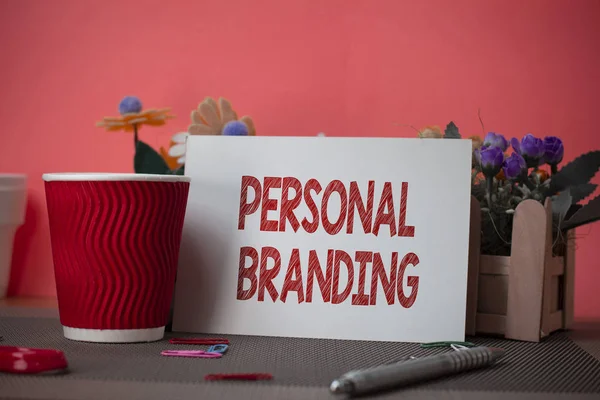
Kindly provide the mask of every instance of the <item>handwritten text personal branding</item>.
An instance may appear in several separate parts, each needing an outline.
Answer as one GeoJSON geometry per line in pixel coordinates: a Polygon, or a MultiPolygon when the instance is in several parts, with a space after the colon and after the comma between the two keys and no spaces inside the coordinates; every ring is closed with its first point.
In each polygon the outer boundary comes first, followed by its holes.
{"type": "MultiPolygon", "coordinates": [[[[407,181],[395,186],[389,181],[379,185],[372,181],[361,187],[354,181],[346,185],[338,180],[329,181],[324,187],[317,179],[309,179],[304,185],[295,177],[263,177],[262,182],[254,176],[242,176],[241,183],[238,225],[238,230],[250,229],[246,227],[246,217],[260,212],[259,230],[268,232],[303,231],[311,235],[321,228],[329,235],[345,234],[349,235],[364,234],[395,237],[415,237],[415,227],[406,224],[408,185],[407,181]],[[329,201],[337,201],[340,205],[339,215],[328,215],[329,201]],[[295,212],[303,202],[311,215],[299,220],[295,212]],[[271,189],[280,189],[281,195],[278,199],[272,196],[271,189]],[[278,218],[269,220],[268,215],[270,211],[278,212],[278,218]],[[381,195],[376,207],[374,201],[376,188],[381,195]],[[355,215],[359,217],[361,227],[357,228],[354,223],[355,215]]],[[[385,300],[389,306],[396,303],[396,298],[401,306],[409,308],[413,305],[418,295],[419,276],[408,276],[404,284],[407,266],[418,266],[419,258],[415,253],[409,252],[401,256],[396,251],[384,259],[379,252],[356,250],[352,256],[342,249],[328,249],[326,256],[319,258],[316,250],[309,250],[308,265],[302,269],[299,248],[293,248],[285,272],[285,278],[279,291],[273,281],[283,271],[280,251],[272,246],[263,246],[260,250],[248,245],[240,248],[237,300],[250,300],[265,301],[266,295],[273,301],[287,302],[289,292],[295,292],[298,303],[313,301],[313,289],[315,280],[324,303],[338,304],[348,301],[357,306],[376,305],[378,300],[378,285],[382,287],[385,300]],[[340,270],[343,264],[347,271],[347,282],[340,289],[340,270]],[[367,269],[372,279],[367,282],[367,269]],[[358,284],[352,294],[355,280],[358,284]],[[245,289],[245,281],[250,286],[245,289]]]]}

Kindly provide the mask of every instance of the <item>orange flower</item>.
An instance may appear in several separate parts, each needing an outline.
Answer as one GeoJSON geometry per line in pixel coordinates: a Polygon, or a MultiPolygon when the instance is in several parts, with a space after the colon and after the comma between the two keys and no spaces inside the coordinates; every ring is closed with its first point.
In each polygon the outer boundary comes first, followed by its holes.
{"type": "Polygon", "coordinates": [[[239,119],[236,112],[233,109],[229,101],[220,97],[218,105],[213,98],[207,97],[204,101],[200,103],[197,109],[192,111],[191,116],[192,123],[188,128],[188,132],[192,135],[221,135],[226,125],[233,121],[239,121],[243,123],[248,130],[248,135],[253,137],[256,133],[254,124],[250,116],[245,116],[239,119]]]}
{"type": "Polygon", "coordinates": [[[549,177],[549,173],[545,170],[540,169],[535,172],[537,175],[539,179],[540,183],[542,183],[548,179],[549,177]]]}
{"type": "Polygon", "coordinates": [[[417,135],[421,138],[442,138],[443,136],[442,132],[439,126],[427,126],[417,135]]]}
{"type": "MultiPolygon", "coordinates": [[[[159,152],[165,161],[170,170],[175,170],[181,166],[178,161],[179,157],[173,157],[169,155],[169,151],[163,147],[160,147],[160,148],[159,152]]],[[[169,146],[169,148],[173,147],[176,143],[175,142],[171,140],[169,146]]]]}
{"type": "Polygon", "coordinates": [[[499,173],[495,176],[496,179],[500,181],[505,181],[506,179],[505,174],[504,176],[504,171],[501,169],[499,173]]]}
{"type": "Polygon", "coordinates": [[[104,117],[103,120],[95,124],[99,127],[103,127],[108,131],[125,131],[134,132],[134,126],[139,127],[143,125],[157,126],[161,126],[165,124],[167,119],[175,118],[173,116],[168,114],[170,110],[168,107],[163,109],[151,109],[135,113],[128,113],[124,114],[119,117],[104,117]]]}
{"type": "Polygon", "coordinates": [[[468,138],[472,140],[472,151],[474,151],[478,149],[483,145],[483,141],[480,136],[475,135],[468,138]]]}

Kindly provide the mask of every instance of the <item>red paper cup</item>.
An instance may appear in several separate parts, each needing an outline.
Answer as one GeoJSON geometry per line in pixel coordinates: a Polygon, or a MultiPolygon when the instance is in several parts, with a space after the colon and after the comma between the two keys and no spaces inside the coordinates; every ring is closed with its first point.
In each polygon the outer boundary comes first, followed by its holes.
{"type": "Polygon", "coordinates": [[[45,187],[60,318],[66,338],[79,341],[120,343],[156,341],[163,338],[172,300],[190,179],[184,176],[132,174],[44,174],[45,187]]]}

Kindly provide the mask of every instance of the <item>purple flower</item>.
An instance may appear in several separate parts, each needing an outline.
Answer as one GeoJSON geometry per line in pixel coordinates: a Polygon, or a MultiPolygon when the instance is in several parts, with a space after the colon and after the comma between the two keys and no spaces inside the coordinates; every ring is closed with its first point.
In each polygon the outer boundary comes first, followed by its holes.
{"type": "Polygon", "coordinates": [[[510,180],[516,179],[522,176],[526,172],[527,166],[525,161],[522,156],[517,153],[514,153],[505,160],[502,167],[505,177],[510,180]]]}
{"type": "Polygon", "coordinates": [[[553,136],[548,136],[544,138],[544,155],[543,157],[545,162],[550,165],[555,165],[559,164],[562,160],[564,155],[564,148],[562,140],[560,138],[553,136]]]}
{"type": "Polygon", "coordinates": [[[247,125],[240,121],[229,121],[225,126],[222,131],[222,135],[229,136],[248,136],[249,132],[247,125]]]}
{"type": "Polygon", "coordinates": [[[483,146],[475,152],[475,156],[481,166],[483,172],[485,176],[489,178],[497,175],[501,169],[504,160],[504,156],[503,152],[500,148],[496,147],[489,147],[483,146]]]}
{"type": "Polygon", "coordinates": [[[539,166],[544,155],[544,142],[540,139],[535,137],[531,134],[526,134],[522,139],[520,143],[516,138],[511,138],[511,144],[513,148],[516,152],[522,156],[526,163],[528,168],[533,168],[539,166]]]}
{"type": "Polygon", "coordinates": [[[489,132],[485,137],[483,142],[483,146],[484,145],[488,147],[496,147],[500,148],[503,152],[507,150],[508,146],[508,142],[503,135],[499,134],[497,134],[494,132],[489,132]]]}
{"type": "Polygon", "coordinates": [[[121,115],[131,113],[137,113],[141,112],[142,108],[142,104],[138,97],[132,96],[125,96],[121,101],[118,108],[121,115]]]}

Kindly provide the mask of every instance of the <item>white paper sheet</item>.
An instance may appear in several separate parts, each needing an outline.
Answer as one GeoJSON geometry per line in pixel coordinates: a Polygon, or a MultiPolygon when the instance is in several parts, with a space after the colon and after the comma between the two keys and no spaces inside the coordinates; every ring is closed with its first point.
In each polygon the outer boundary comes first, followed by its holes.
{"type": "Polygon", "coordinates": [[[469,140],[445,139],[340,138],[326,137],[259,137],[190,136],[188,140],[186,175],[192,178],[183,236],[175,299],[174,331],[366,340],[423,342],[443,340],[464,340],[467,280],[470,195],[471,144],[469,140]],[[356,201],[359,197],[366,207],[366,228],[362,225],[356,201]],[[314,202],[319,215],[317,229],[307,199],[314,202]],[[348,210],[353,212],[353,233],[348,233],[348,210]],[[368,218],[370,180],[372,187],[372,218],[368,218]],[[280,223],[282,203],[285,209],[292,209],[293,214],[284,212],[285,228],[280,223]],[[279,254],[280,272],[272,271],[279,254]],[[282,186],[286,186],[287,201],[282,200],[282,186]],[[300,198],[295,202],[295,190],[300,187],[300,198]],[[351,285],[347,285],[350,275],[347,261],[353,276],[351,285]],[[265,182],[274,187],[264,193],[265,182]],[[260,186],[257,201],[253,187],[260,186]],[[328,210],[323,224],[322,208],[328,210]],[[267,218],[261,229],[261,214],[267,218]],[[323,204],[325,192],[330,198],[323,204]]]}

